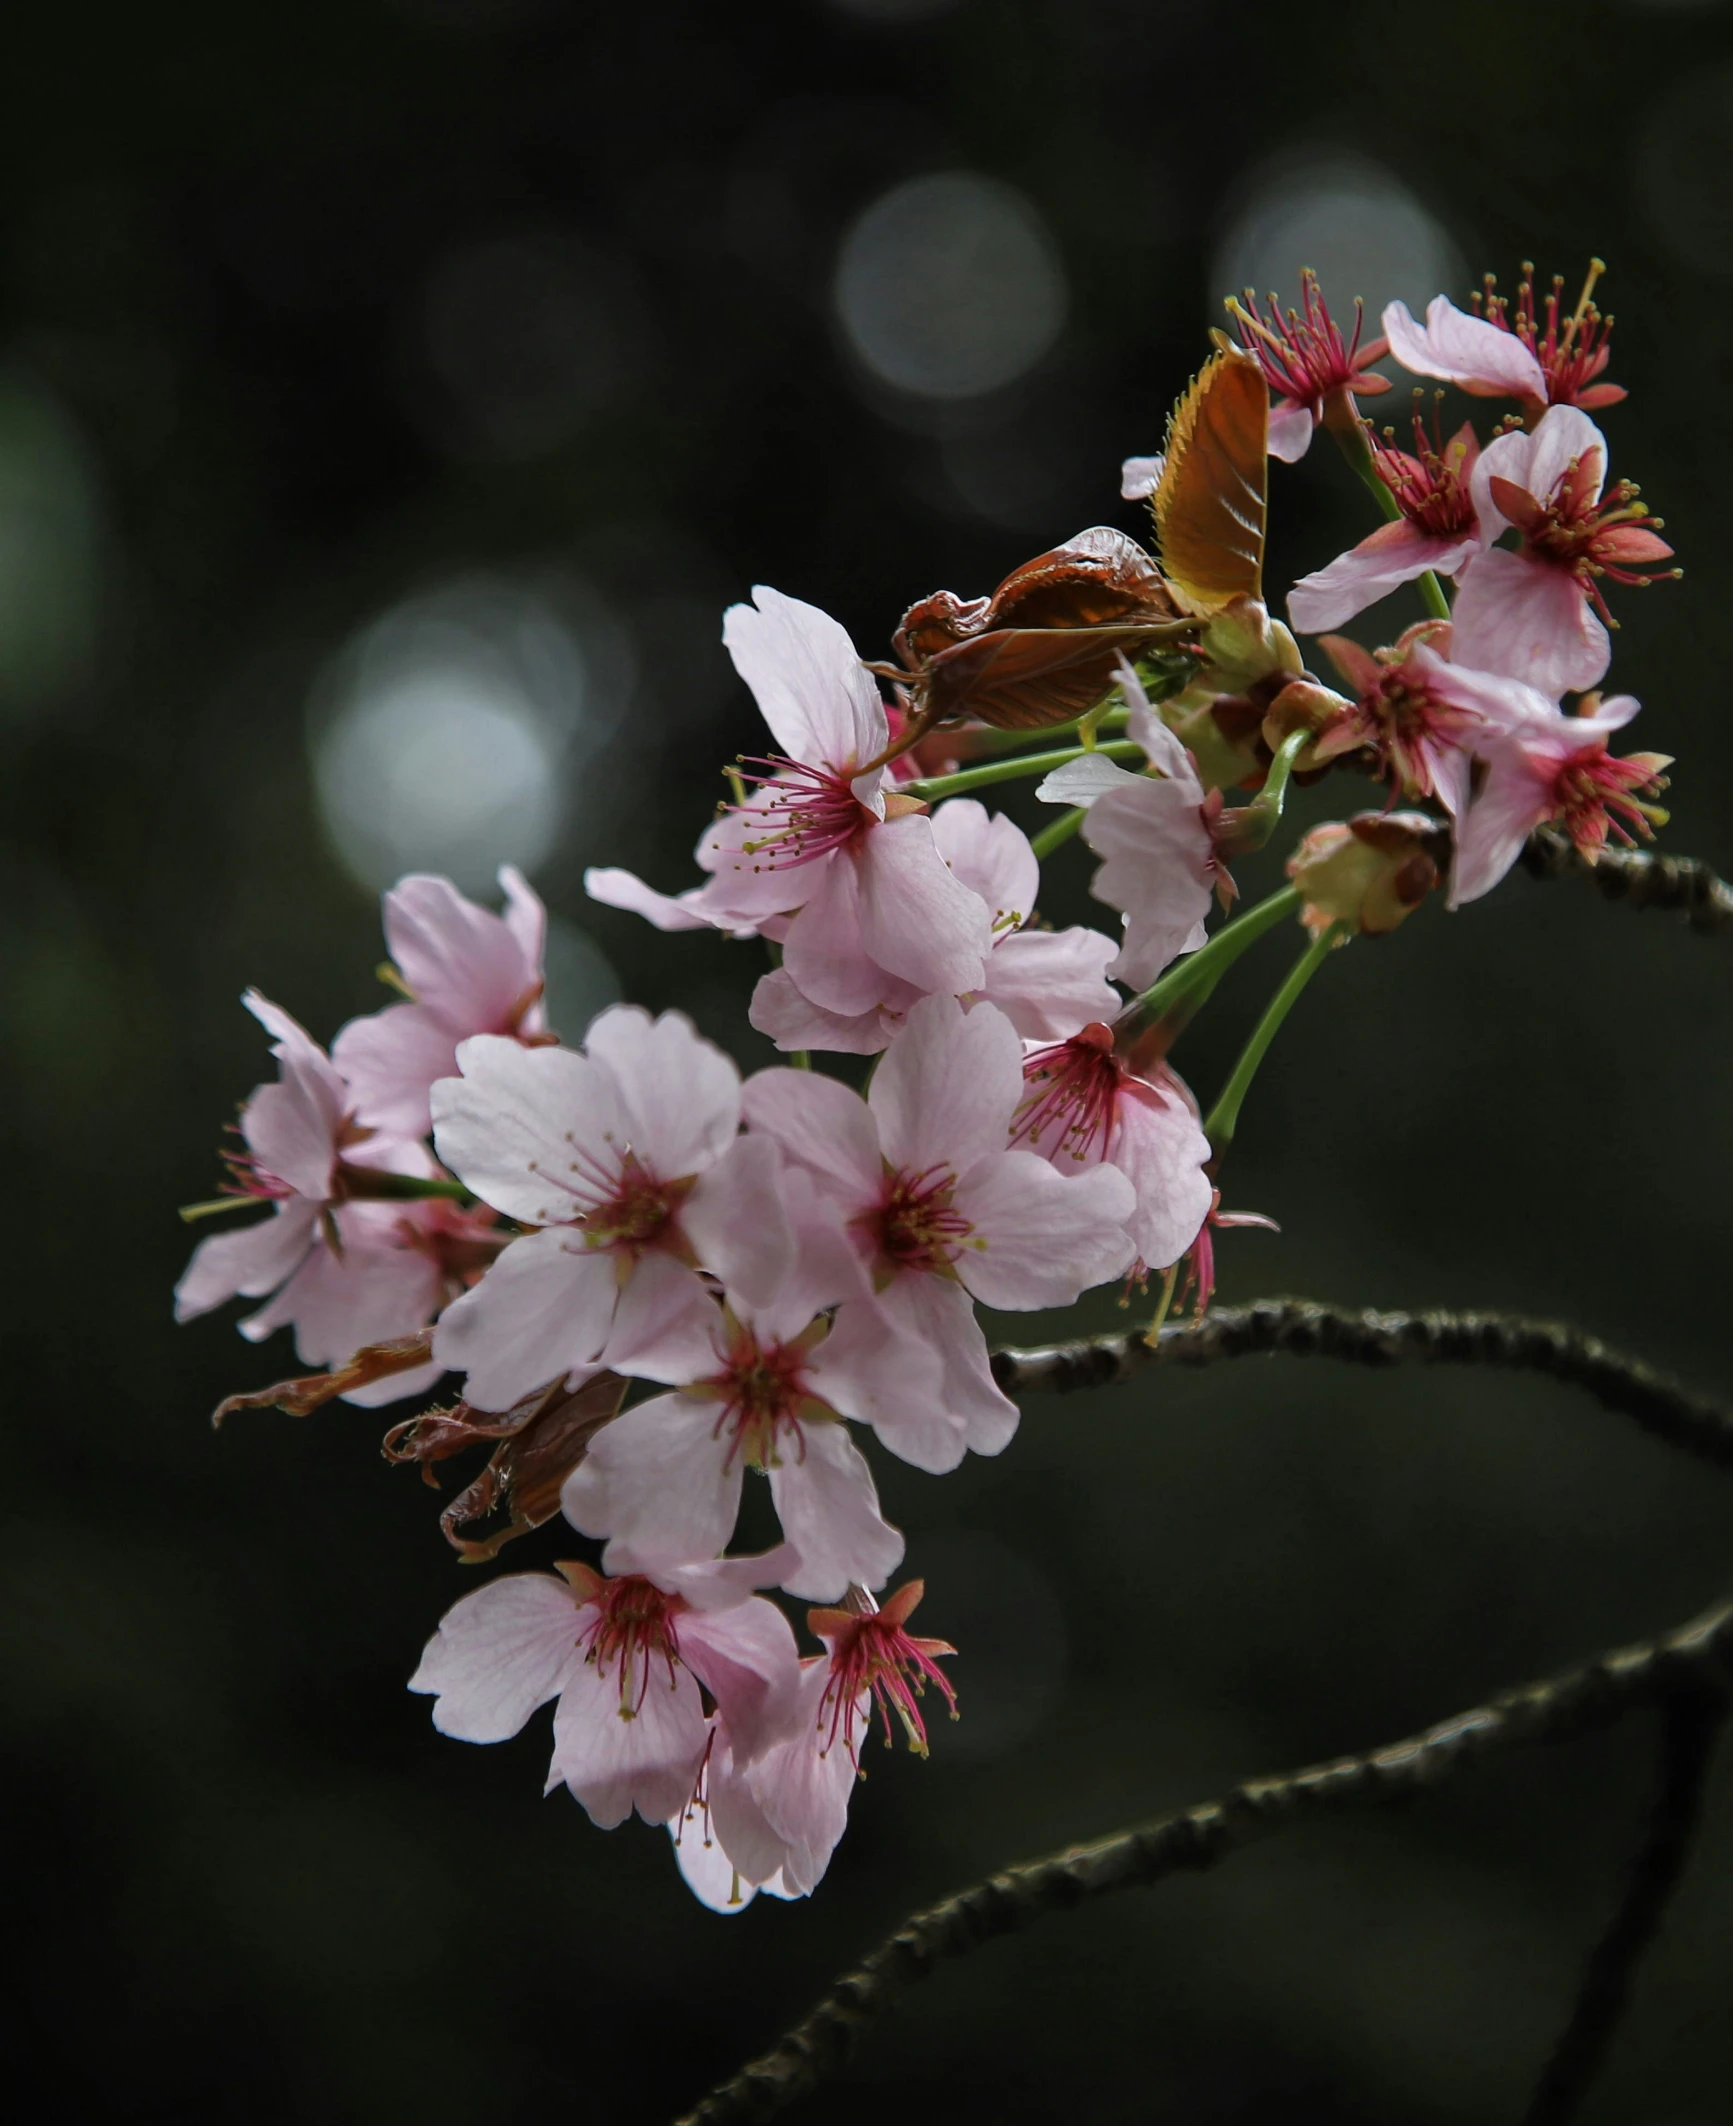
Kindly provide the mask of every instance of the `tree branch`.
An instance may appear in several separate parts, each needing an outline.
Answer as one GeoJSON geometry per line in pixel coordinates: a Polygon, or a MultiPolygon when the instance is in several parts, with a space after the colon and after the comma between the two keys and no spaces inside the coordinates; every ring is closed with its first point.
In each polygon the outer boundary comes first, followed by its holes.
{"type": "Polygon", "coordinates": [[[1267,1834],[1319,1814],[1378,1806],[1418,1793],[1471,1764],[1519,1747],[1555,1742],[1616,1721],[1637,1707],[1684,1693],[1721,1702],[1733,1681],[1733,1602],[1729,1600],[1663,1637],[1607,1653],[1553,1678],[1517,1687],[1406,1740],[1295,1772],[1249,1781],[1218,1800],[1010,1869],[919,1912],[835,1986],[814,2010],[770,2050],[704,2098],[679,2126],[730,2126],[769,2118],[842,2065],[861,2031],[911,1984],[997,1936],[1018,1932],[1044,1916],[1120,1890],[1148,1886],[1185,1870],[1202,1870],[1267,1834]]]}
{"type": "Polygon", "coordinates": [[[1568,837],[1549,827],[1532,833],[1521,857],[1525,869],[1538,880],[1586,877],[1606,899],[1629,901],[1633,906],[1686,914],[1691,929],[1715,934],[1733,928],[1733,888],[1700,860],[1654,852],[1609,848],[1593,861],[1581,856],[1568,837]]]}
{"type": "Polygon", "coordinates": [[[1627,2010],[1639,1961],[1657,1934],[1668,1905],[1683,1878],[1693,1838],[1700,1820],[1715,1743],[1727,1710],[1725,1691],[1679,1689],[1665,1696],[1661,1705],[1660,1783],[1643,1839],[1618,1910],[1591,1954],[1572,2013],[1542,2073],[1523,2126],[1567,2126],[1576,2117],[1627,2010]]]}
{"type": "Polygon", "coordinates": [[[1733,1414],[1645,1363],[1564,1325],[1487,1312],[1381,1313],[1286,1298],[1212,1310],[1201,1323],[1167,1325],[1153,1350],[1140,1332],[1110,1334],[1045,1348],[1000,1350],[992,1358],[994,1377],[1008,1394],[1119,1385],[1157,1364],[1194,1366],[1251,1355],[1323,1356],[1379,1368],[1410,1359],[1433,1365],[1479,1365],[1542,1374],[1585,1391],[1656,1438],[1724,1467],[1733,1467],[1733,1414]]]}

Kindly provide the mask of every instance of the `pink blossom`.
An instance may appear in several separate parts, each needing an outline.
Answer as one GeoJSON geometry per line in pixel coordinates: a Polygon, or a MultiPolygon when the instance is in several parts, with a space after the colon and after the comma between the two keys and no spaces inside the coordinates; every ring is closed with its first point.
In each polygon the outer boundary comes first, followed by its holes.
{"type": "MultiPolygon", "coordinates": [[[[964,1000],[994,1003],[1026,1038],[1061,1038],[1092,1019],[1117,1011],[1119,1000],[1102,971],[1116,950],[1111,940],[1082,926],[1055,932],[1028,927],[1039,885],[1039,865],[1026,834],[1004,815],[991,815],[975,799],[957,798],[940,805],[931,816],[934,842],[956,878],[982,900],[990,914],[992,947],[981,987],[964,1000]]],[[[858,1054],[879,1053],[896,1036],[921,991],[904,983],[873,1011],[851,1017],[824,1011],[803,996],[785,966],[762,977],[752,999],[751,1023],[784,1050],[815,1049],[858,1054]]]]}
{"type": "Polygon", "coordinates": [[[1464,313],[1440,295],[1428,307],[1426,328],[1417,326],[1403,304],[1389,305],[1382,319],[1392,355],[1413,373],[1445,379],[1478,396],[1516,396],[1532,417],[1548,405],[1571,405],[1591,411],[1621,401],[1627,394],[1622,386],[1599,381],[1608,363],[1612,319],[1601,315],[1590,298],[1603,267],[1598,259],[1591,264],[1575,311],[1561,319],[1563,278],[1556,275],[1544,304],[1544,322],[1537,316],[1534,286],[1525,269],[1513,313],[1488,274],[1483,293],[1473,297],[1475,315],[1464,313]]]}
{"type": "Polygon", "coordinates": [[[1162,453],[1153,456],[1128,458],[1123,461],[1121,471],[1121,498],[1127,500],[1139,500],[1151,497],[1159,485],[1165,471],[1166,459],[1162,453]]]}
{"type": "Polygon", "coordinates": [[[1416,453],[1403,452],[1377,438],[1371,441],[1376,464],[1401,513],[1323,569],[1296,581],[1288,600],[1289,621],[1301,632],[1317,634],[1336,628],[1391,591],[1429,571],[1452,578],[1483,549],[1470,481],[1479,451],[1471,426],[1464,424],[1446,445],[1430,444],[1416,416],[1416,453]]]}
{"type": "Polygon", "coordinates": [[[408,1688],[435,1697],[434,1725],[455,1739],[491,1743],[515,1736],[538,1706],[557,1699],[549,1789],[563,1781],[600,1828],[613,1828],[636,1809],[649,1822],[665,1822],[692,1791],[709,1737],[700,1684],[725,1714],[736,1755],[749,1762],[789,1732],[801,1689],[798,1656],[790,1626],[777,1607],[750,1592],[792,1569],[784,1551],[605,1578],[579,1562],[561,1562],[558,1574],[513,1574],[494,1580],[452,1606],[429,1643],[408,1688]]]}
{"type": "Polygon", "coordinates": [[[242,1000],[271,1036],[280,1080],[257,1087],[243,1109],[239,1128],[246,1150],[226,1157],[233,1179],[225,1191],[240,1205],[250,1199],[273,1206],[273,1216],[250,1226],[210,1236],[198,1245],[175,1292],[177,1320],[184,1322],[210,1311],[236,1295],[259,1298],[278,1290],[304,1262],[323,1228],[329,1238],[333,1210],[365,1182],[366,1169],[428,1173],[426,1153],[410,1140],[379,1135],[355,1124],[349,1088],[331,1060],[292,1017],[251,989],[242,1000]]]}
{"type": "Polygon", "coordinates": [[[876,1070],[865,1100],[835,1080],[804,1071],[770,1070],[747,1080],[744,1105],[750,1131],[773,1138],[788,1160],[813,1176],[820,1198],[847,1232],[875,1297],[846,1300],[835,1333],[932,1357],[924,1373],[911,1369],[902,1391],[871,1420],[887,1447],[922,1468],[938,1472],[957,1466],[966,1448],[996,1454],[1010,1441],[1018,1411],[995,1385],[971,1297],[1003,1310],[1062,1306],[1128,1267],[1132,1251],[1123,1226],[1133,1204],[1131,1187],[1110,1169],[1063,1179],[1042,1157],[1006,1148],[1012,1120],[1023,1098],[1022,1046],[1009,1019],[986,1003],[967,1012],[953,999],[929,997],[910,1009],[905,1029],[876,1070]]]}
{"type": "Polygon", "coordinates": [[[1044,801],[1087,808],[1083,837],[1103,860],[1090,887],[1093,896],[1122,912],[1125,922],[1123,946],[1107,972],[1135,988],[1146,988],[1178,954],[1196,949],[1204,942],[1207,911],[1226,878],[1217,855],[1210,805],[1190,754],[1155,713],[1129,664],[1123,666],[1119,680],[1129,707],[1128,734],[1143,748],[1154,774],[1133,774],[1097,754],[1086,754],[1052,772],[1036,787],[1044,801]]]}
{"type": "Polygon", "coordinates": [[[507,865],[498,875],[507,903],[502,917],[467,899],[445,878],[417,874],[403,879],[383,897],[384,929],[396,972],[413,999],[351,1021],[338,1033],[331,1056],[348,1083],[358,1118],[371,1126],[409,1136],[425,1135],[431,1127],[428,1096],[434,1081],[455,1074],[457,1045],[474,1034],[498,1034],[530,1043],[548,1039],[542,997],[545,908],[518,871],[507,865]]]}
{"type": "Polygon", "coordinates": [[[1539,405],[1547,402],[1546,377],[1533,351],[1515,334],[1483,318],[1466,314],[1441,293],[1428,304],[1425,327],[1418,325],[1404,302],[1396,301],[1385,307],[1381,322],[1391,356],[1412,373],[1442,379],[1476,396],[1513,396],[1539,405]]]}
{"type": "Polygon", "coordinates": [[[1305,455],[1318,422],[1359,420],[1356,397],[1381,394],[1391,388],[1388,380],[1369,371],[1388,351],[1382,338],[1361,347],[1362,305],[1356,300],[1353,333],[1346,341],[1330,314],[1314,272],[1301,271],[1301,310],[1279,311],[1272,296],[1269,318],[1264,316],[1252,291],[1246,291],[1244,303],[1229,303],[1242,326],[1244,350],[1258,361],[1273,394],[1268,426],[1268,454],[1291,463],[1305,455]]]}
{"type": "Polygon", "coordinates": [[[773,923],[792,983],[819,1010],[852,1019],[913,992],[959,994],[979,988],[991,939],[986,911],[944,864],[923,806],[886,790],[886,770],[873,764],[890,742],[886,711],[843,628],[815,608],[760,586],[753,606],[737,605],[726,614],[723,641],[755,696],[779,750],[754,763],[757,794],[725,811],[700,840],[696,858],[711,880],[673,902],[621,872],[590,872],[585,883],[595,897],[646,915],[665,929],[708,923],[740,935],[773,923]]]}
{"type": "Polygon", "coordinates": [[[1027,1090],[1012,1132],[1012,1143],[1026,1143],[1065,1173],[1105,1163],[1117,1167],[1133,1185],[1137,1203],[1126,1225],[1143,1269],[1166,1269],[1190,1249],[1211,1209],[1214,1192],[1205,1168],[1212,1154],[1187,1087],[1164,1063],[1143,1068],[1115,1052],[1113,1029],[1096,1024],[1060,1045],[1029,1044],[1023,1065],[1027,1090]]]}
{"type": "Polygon", "coordinates": [[[811,1894],[842,1835],[874,1704],[882,1711],[887,1746],[895,1720],[915,1753],[926,1755],[927,1738],[920,1700],[933,1684],[956,1718],[955,1694],[937,1662],[955,1652],[945,1641],[911,1636],[905,1624],[924,1593],[920,1580],[902,1586],[879,1608],[858,1588],[846,1608],[809,1611],[808,1626],[825,1644],[826,1656],[803,1662],[800,1696],[789,1736],[755,1761],[743,1763],[733,1748],[726,1720],[718,1715],[711,1751],[691,1802],[670,1824],[682,1872],[700,1900],[723,1912],[740,1908],[758,1886],[786,1899],[811,1894]]]}
{"type": "Polygon", "coordinates": [[[1498,437],[1480,454],[1471,482],[1483,540],[1490,541],[1511,525],[1522,535],[1516,551],[1489,547],[1465,568],[1453,612],[1453,661],[1520,679],[1552,698],[1596,686],[1611,659],[1601,578],[1632,585],[1655,580],[1646,571],[1673,551],[1656,533],[1631,484],[1621,482],[1602,499],[1606,446],[1599,429],[1577,407],[1551,407],[1531,433],[1514,431],[1498,437]]]}
{"type": "MultiPolygon", "coordinates": [[[[639,1007],[620,1005],[597,1016],[582,1052],[478,1035],[459,1049],[462,1078],[439,1081],[432,1098],[440,1156],[482,1202],[534,1229],[511,1242],[480,1284],[445,1313],[435,1350],[444,1365],[468,1372],[467,1399],[486,1410],[505,1410],[533,1390],[599,1361],[612,1333],[635,1335],[640,1324],[700,1293],[694,1268],[719,1221],[739,1220],[747,1234],[762,1229],[755,1212],[770,1181],[760,1152],[736,1145],[741,1086],[735,1066],[678,1012],[654,1019],[639,1007]]],[[[775,1284],[781,1258],[749,1261],[737,1253],[737,1275],[755,1293],[775,1284]]]]}
{"type": "Polygon", "coordinates": [[[1500,729],[1488,732],[1486,778],[1457,826],[1449,905],[1455,907],[1484,895],[1511,869],[1532,829],[1549,821],[1563,827],[1579,851],[1593,860],[1611,835],[1628,844],[1667,817],[1651,800],[1662,787],[1669,756],[1645,753],[1618,759],[1607,752],[1607,738],[1631,720],[1640,704],[1626,695],[1601,703],[1591,695],[1581,715],[1560,715],[1549,702],[1531,700],[1528,713],[1506,716],[1500,729]]]}
{"type": "Polygon", "coordinates": [[[870,1469],[848,1435],[845,1417],[892,1429],[905,1400],[926,1408],[937,1398],[937,1361],[923,1349],[894,1349],[876,1322],[852,1322],[845,1307],[832,1327],[827,1310],[864,1287],[857,1262],[804,1174],[786,1169],[774,1142],[760,1135],[744,1141],[773,1174],[754,1218],[721,1218],[705,1257],[724,1285],[724,1300],[685,1295],[613,1338],[606,1359],[618,1373],[662,1383],[672,1390],[631,1407],[598,1434],[563,1490],[562,1509],[582,1533],[608,1539],[608,1569],[643,1569],[721,1550],[734,1530],[746,1467],[764,1472],[786,1538],[799,1555],[783,1585],[809,1599],[833,1599],[850,1583],[878,1586],[901,1558],[904,1539],[882,1519],[870,1469]],[[749,1301],[733,1278],[733,1264],[761,1259],[768,1245],[779,1253],[780,1271],[765,1297],[749,1301]]]}

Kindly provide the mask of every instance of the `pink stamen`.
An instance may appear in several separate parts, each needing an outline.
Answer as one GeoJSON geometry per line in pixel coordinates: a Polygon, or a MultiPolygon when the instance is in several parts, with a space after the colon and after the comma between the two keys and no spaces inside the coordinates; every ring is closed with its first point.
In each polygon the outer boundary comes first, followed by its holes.
{"type": "Polygon", "coordinates": [[[846,846],[876,818],[853,794],[850,774],[830,767],[809,765],[778,756],[765,756],[744,764],[765,771],[748,777],[760,786],[756,798],[729,808],[744,822],[763,829],[740,845],[755,871],[789,869],[812,862],[846,846]]]}
{"type": "Polygon", "coordinates": [[[603,1580],[586,1606],[596,1613],[580,1632],[577,1643],[585,1648],[585,1660],[595,1664],[603,1678],[616,1667],[620,1678],[620,1717],[635,1718],[647,1692],[652,1668],[660,1662],[666,1673],[669,1689],[675,1688],[679,1654],[675,1617],[683,1604],[680,1597],[666,1593],[642,1575],[625,1575],[603,1580]]]}
{"type": "Polygon", "coordinates": [[[1113,1030],[1097,1021],[1067,1041],[1034,1051],[1024,1061],[1024,1078],[1031,1089],[1017,1113],[1009,1141],[1014,1145],[1026,1139],[1033,1146],[1051,1139],[1080,1163],[1103,1156],[1115,1119],[1121,1080],[1120,1067],[1113,1054],[1113,1030]]]}

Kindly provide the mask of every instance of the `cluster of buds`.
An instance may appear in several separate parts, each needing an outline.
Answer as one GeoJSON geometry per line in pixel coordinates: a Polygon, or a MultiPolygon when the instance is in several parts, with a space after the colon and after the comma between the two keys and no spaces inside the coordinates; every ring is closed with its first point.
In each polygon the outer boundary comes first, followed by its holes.
{"type": "Polygon", "coordinates": [[[790,1062],[746,1076],[681,1013],[611,1006],[568,1046],[546,1021],[541,902],[509,869],[498,915],[431,875],[406,878],[383,901],[395,1001],[319,1045],[284,1010],[249,992],[279,1071],[245,1105],[223,1195],[189,1212],[265,1211],[200,1243],[176,1293],[183,1320],[248,1296],[247,1337],[290,1326],[309,1375],[229,1398],[231,1408],[401,1405],[384,1451],[423,1470],[473,1450],[488,1458],[441,1520],[466,1563],[558,1522],[589,1554],[490,1579],[445,1615],[411,1680],[446,1735],[495,1742],[554,1703],[552,1771],[602,1828],[637,1815],[669,1828],[683,1875],[717,1909],[811,1892],[842,1835],[871,1716],[925,1754],[924,1692],[956,1711],[945,1642],[909,1632],[921,1581],[893,1587],[905,1540],[883,1515],[868,1448],[937,1475],[1010,1446],[1020,1415],[996,1381],[978,1310],[1051,1310],[1105,1285],[1210,1300],[1217,1232],[1268,1221],[1222,1210],[1218,1172],[1250,1081],[1301,986],[1335,945],[1392,931],[1441,884],[1454,907],[1489,892],[1537,825],[1557,823],[1586,855],[1653,829],[1666,758],[1607,749],[1637,703],[1596,693],[1611,655],[1604,585],[1643,582],[1669,553],[1631,486],[1605,487],[1606,323],[1591,307],[1460,311],[1440,296],[1421,327],[1396,303],[1371,346],[1339,331],[1310,275],[1299,315],[1247,301],[1175,412],[1162,457],[1128,462],[1126,490],[1151,497],[1156,550],[1098,526],[1034,558],[984,598],[936,592],[910,606],[884,663],[865,662],[834,618],[766,587],[726,613],[722,638],[769,731],[696,846],[700,883],[669,896],[623,870],[591,871],[589,893],[665,929],[709,929],[770,948],[749,1018],[790,1062]],[[1386,524],[1292,589],[1286,626],[1264,603],[1268,461],[1328,431],[1383,500],[1386,524]],[[1207,1114],[1168,1059],[1241,952],[1290,915],[1311,938],[1207,1114]],[[1357,407],[1384,357],[1519,410],[1490,440],[1416,426],[1414,453],[1370,434],[1357,407]],[[1351,770],[1385,787],[1386,806],[1312,828],[1286,860],[1289,883],[1240,913],[1234,873],[1272,840],[1291,781],[1351,770]],[[1077,832],[1098,860],[1091,891],[1116,917],[1111,931],[1040,923],[1041,867],[1077,832]],[[1418,580],[1432,611],[1386,646],[1333,633],[1387,591],[1418,580]],[[1061,813],[1034,838],[968,793],[1023,776],[1061,813]],[[760,1555],[733,1551],[744,1493],[762,1481],[782,1539],[760,1555]],[[1297,636],[1317,633],[1345,692],[1309,671],[1297,636]],[[808,1604],[806,1652],[777,1593],[808,1604]]]}

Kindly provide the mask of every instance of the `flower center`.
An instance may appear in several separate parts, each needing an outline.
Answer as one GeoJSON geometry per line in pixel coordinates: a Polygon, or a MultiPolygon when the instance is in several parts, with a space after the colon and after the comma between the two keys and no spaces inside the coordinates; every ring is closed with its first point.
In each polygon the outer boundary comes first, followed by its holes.
{"type": "Polygon", "coordinates": [[[1267,319],[1259,308],[1254,291],[1247,290],[1243,302],[1229,304],[1244,329],[1246,351],[1255,356],[1271,389],[1285,399],[1316,412],[1321,401],[1333,391],[1368,383],[1356,361],[1363,318],[1362,305],[1356,301],[1353,335],[1346,343],[1329,312],[1315,274],[1307,270],[1301,274],[1301,310],[1283,313],[1273,307],[1267,319]]]}
{"type": "Polygon", "coordinates": [[[871,1721],[871,1704],[857,1737],[861,1695],[867,1692],[882,1717],[886,1747],[894,1746],[894,1722],[901,1727],[911,1750],[925,1757],[930,1746],[920,1703],[929,1682],[943,1695],[952,1719],[957,1717],[956,1695],[936,1660],[955,1652],[945,1641],[910,1636],[905,1627],[907,1587],[884,1608],[863,1616],[846,1610],[816,1610],[809,1613],[809,1626],[830,1645],[831,1672],[820,1705],[819,1722],[826,1752],[840,1737],[856,1764],[871,1721]]]}
{"type": "Polygon", "coordinates": [[[1668,764],[1660,755],[1641,754],[1620,760],[1599,749],[1587,749],[1560,762],[1551,785],[1553,819],[1564,827],[1579,850],[1592,855],[1600,850],[1610,833],[1629,847],[1638,837],[1651,838],[1656,825],[1666,823],[1667,811],[1652,801],[1667,784],[1660,770],[1668,764]]]}
{"type": "MultiPolygon", "coordinates": [[[[1598,259],[1591,262],[1575,311],[1561,321],[1564,276],[1556,275],[1538,315],[1532,267],[1525,265],[1512,316],[1508,301],[1496,293],[1495,277],[1487,274],[1483,293],[1471,297],[1471,309],[1499,328],[1514,333],[1536,358],[1546,378],[1548,404],[1578,405],[1586,389],[1606,370],[1610,357],[1609,339],[1613,320],[1599,312],[1591,297],[1603,267],[1598,259]]],[[[1594,403],[1623,396],[1622,389],[1602,386],[1594,403]]]]}
{"type": "Polygon", "coordinates": [[[953,1206],[956,1176],[950,1165],[942,1163],[920,1172],[902,1171],[888,1174],[884,1200],[877,1210],[866,1214],[883,1255],[898,1269],[938,1272],[948,1268],[973,1230],[970,1220],[953,1206]]]}
{"type": "Polygon", "coordinates": [[[1114,1121],[1121,1082],[1120,1067],[1113,1054],[1113,1030],[1097,1021],[1067,1041],[1032,1052],[1024,1062],[1024,1078],[1029,1089],[1013,1122],[1010,1143],[1026,1142],[1050,1156],[1062,1149],[1079,1163],[1102,1159],[1114,1121]]]}
{"type": "Polygon", "coordinates": [[[761,1347],[749,1331],[739,1330],[728,1370],[707,1385],[723,1402],[712,1436],[730,1438],[728,1460],[738,1454],[747,1465],[765,1471],[782,1465],[787,1449],[797,1461],[805,1458],[804,1423],[824,1413],[805,1383],[804,1364],[808,1347],[804,1341],[761,1347]]]}
{"type": "Polygon", "coordinates": [[[595,1612],[578,1636],[588,1662],[593,1663],[603,1677],[617,1669],[620,1691],[620,1718],[633,1719],[644,1701],[653,1669],[664,1671],[669,1689],[674,1688],[680,1656],[674,1619],[683,1602],[641,1575],[624,1575],[601,1581],[586,1606],[595,1612]]]}
{"type": "Polygon", "coordinates": [[[740,847],[755,871],[789,869],[814,861],[843,848],[877,819],[853,794],[850,773],[825,766],[814,766],[771,755],[746,764],[766,772],[750,777],[760,785],[754,797],[731,808],[750,832],[740,847]]]}
{"type": "Polygon", "coordinates": [[[573,1200],[572,1222],[581,1229],[588,1245],[598,1248],[622,1248],[638,1254],[662,1240],[691,1183],[665,1181],[651,1171],[628,1146],[611,1158],[586,1151],[577,1152],[563,1175],[532,1159],[529,1168],[573,1200]]]}
{"type": "Polygon", "coordinates": [[[1467,453],[1465,440],[1453,438],[1448,444],[1427,436],[1419,415],[1414,416],[1415,453],[1396,449],[1387,430],[1384,439],[1370,434],[1368,438],[1381,479],[1398,504],[1404,518],[1428,535],[1449,537],[1473,532],[1477,521],[1471,493],[1462,475],[1467,453]]]}
{"type": "Polygon", "coordinates": [[[1423,797],[1436,794],[1429,753],[1436,748],[1457,743],[1461,735],[1474,727],[1477,719],[1470,713],[1439,699],[1424,685],[1405,676],[1401,666],[1388,670],[1377,687],[1361,700],[1361,708],[1372,730],[1393,784],[1423,797]]]}

